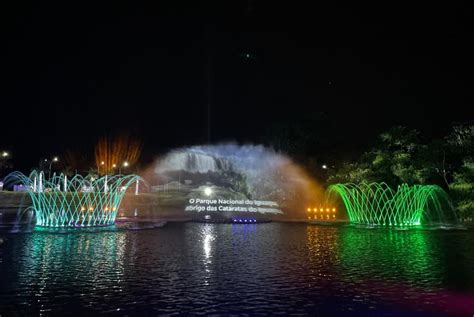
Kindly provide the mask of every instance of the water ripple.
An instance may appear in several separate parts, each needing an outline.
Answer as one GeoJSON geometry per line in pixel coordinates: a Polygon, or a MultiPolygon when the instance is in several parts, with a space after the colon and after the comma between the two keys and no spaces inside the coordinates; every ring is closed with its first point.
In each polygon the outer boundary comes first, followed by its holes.
{"type": "Polygon", "coordinates": [[[324,227],[279,223],[244,225],[181,223],[150,230],[89,232],[75,234],[38,232],[3,236],[0,246],[0,316],[14,311],[18,315],[107,313],[117,315],[167,314],[239,314],[348,315],[361,314],[377,316],[391,316],[403,314],[423,316],[459,314],[471,314],[474,306],[474,235],[472,231],[459,232],[366,230],[348,227],[324,227]]]}

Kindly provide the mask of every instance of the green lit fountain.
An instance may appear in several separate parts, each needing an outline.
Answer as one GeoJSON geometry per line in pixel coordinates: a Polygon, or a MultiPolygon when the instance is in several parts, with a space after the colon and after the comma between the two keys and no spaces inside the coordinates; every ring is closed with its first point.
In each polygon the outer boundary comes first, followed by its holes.
{"type": "Polygon", "coordinates": [[[18,171],[7,176],[7,180],[13,183],[19,183],[26,188],[32,202],[32,208],[36,218],[36,225],[43,227],[81,227],[106,226],[114,224],[119,207],[127,188],[134,183],[138,185],[139,177],[135,175],[108,175],[97,178],[77,175],[69,179],[65,174],[58,175],[46,180],[43,172],[33,171],[28,177],[18,171]]]}
{"type": "Polygon", "coordinates": [[[416,185],[410,186],[406,184],[398,186],[397,190],[394,190],[385,183],[378,183],[358,184],[348,183],[331,185],[328,189],[329,197],[335,194],[339,195],[345,206],[350,222],[356,224],[371,225],[394,226],[414,226],[421,225],[423,220],[433,216],[438,219],[442,219],[443,209],[450,206],[448,197],[444,190],[438,186],[434,185],[416,185]]]}

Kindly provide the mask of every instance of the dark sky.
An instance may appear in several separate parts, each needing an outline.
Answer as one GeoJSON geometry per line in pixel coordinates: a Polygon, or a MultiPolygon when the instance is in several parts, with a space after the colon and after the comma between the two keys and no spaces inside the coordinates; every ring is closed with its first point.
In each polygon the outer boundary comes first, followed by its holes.
{"type": "Polygon", "coordinates": [[[90,151],[98,137],[126,131],[143,139],[145,156],[149,157],[172,147],[207,142],[207,126],[208,74],[212,80],[211,141],[259,142],[269,126],[280,121],[296,123],[320,116],[327,121],[328,135],[334,136],[335,148],[343,151],[349,145],[362,148],[380,132],[398,123],[420,129],[429,137],[444,134],[453,121],[472,120],[473,90],[473,35],[469,28],[473,20],[473,11],[468,2],[447,2],[442,6],[395,2],[362,6],[357,0],[351,5],[338,4],[334,1],[248,1],[201,1],[99,2],[17,2],[1,9],[1,82],[0,95],[2,132],[0,146],[13,152],[18,167],[30,166],[43,157],[62,153],[65,149],[90,151]]]}

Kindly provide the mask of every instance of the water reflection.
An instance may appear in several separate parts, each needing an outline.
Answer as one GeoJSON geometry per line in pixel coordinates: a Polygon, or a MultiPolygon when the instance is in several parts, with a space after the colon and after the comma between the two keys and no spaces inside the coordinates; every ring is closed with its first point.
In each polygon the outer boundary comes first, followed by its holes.
{"type": "Polygon", "coordinates": [[[211,247],[210,243],[213,238],[213,236],[209,234],[206,234],[204,238],[204,250],[206,259],[209,259],[210,257],[211,247]]]}
{"type": "Polygon", "coordinates": [[[204,264],[208,264],[212,263],[211,256],[212,247],[212,243],[215,239],[214,232],[214,225],[210,224],[207,224],[202,227],[201,232],[203,247],[203,248],[205,259],[204,264]]]}
{"type": "Polygon", "coordinates": [[[350,275],[350,279],[359,278],[405,281],[426,287],[431,287],[436,286],[439,282],[438,278],[439,274],[440,265],[437,258],[434,258],[430,243],[425,232],[414,230],[407,231],[385,230],[368,230],[353,228],[347,228],[340,237],[341,252],[342,276],[346,276],[350,275]]]}
{"type": "Polygon", "coordinates": [[[37,315],[43,312],[87,314],[118,312],[123,315],[218,314],[291,314],[312,315],[317,314],[338,316],[367,315],[378,316],[407,315],[420,310],[428,317],[434,312],[466,312],[469,307],[473,307],[472,287],[474,261],[473,254],[474,232],[401,232],[382,230],[364,230],[346,227],[308,226],[304,224],[276,223],[245,225],[185,223],[169,223],[165,227],[154,230],[61,234],[36,232],[32,234],[7,235],[0,247],[0,313],[14,311],[21,315],[37,315]],[[462,306],[464,310],[453,307],[450,303],[462,306]]]}
{"type": "Polygon", "coordinates": [[[429,233],[415,230],[401,231],[396,230],[345,228],[339,238],[340,240],[341,265],[337,274],[346,287],[350,288],[354,293],[353,301],[367,304],[376,307],[381,303],[408,310],[414,309],[428,311],[434,314],[445,309],[455,310],[448,303],[453,297],[442,291],[440,278],[443,274],[443,266],[433,252],[429,233]]]}
{"type": "Polygon", "coordinates": [[[13,286],[15,296],[23,296],[25,304],[31,305],[31,302],[35,302],[39,313],[51,311],[54,307],[51,303],[51,296],[59,297],[72,291],[75,295],[72,299],[72,303],[77,302],[86,307],[93,305],[99,307],[102,303],[99,295],[110,296],[124,292],[124,277],[126,273],[124,269],[124,261],[126,241],[125,233],[103,232],[105,233],[77,234],[35,233],[25,240],[18,253],[13,255],[16,259],[17,267],[12,269],[14,274],[18,274],[18,283],[13,286]],[[94,293],[95,297],[87,296],[94,293]]]}
{"type": "Polygon", "coordinates": [[[321,266],[326,266],[329,264],[336,264],[339,260],[339,254],[338,252],[339,248],[338,235],[337,228],[333,227],[329,227],[327,228],[319,226],[307,226],[306,230],[307,232],[307,246],[308,250],[309,260],[313,262],[320,262],[321,266]]]}

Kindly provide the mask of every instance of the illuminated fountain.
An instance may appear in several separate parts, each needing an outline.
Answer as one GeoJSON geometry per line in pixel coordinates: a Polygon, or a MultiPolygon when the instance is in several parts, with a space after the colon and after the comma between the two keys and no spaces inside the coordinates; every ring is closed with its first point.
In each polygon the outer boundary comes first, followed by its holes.
{"type": "Polygon", "coordinates": [[[421,225],[423,220],[437,220],[444,223],[443,207],[451,209],[447,195],[439,186],[433,185],[416,185],[410,186],[406,184],[398,186],[396,191],[391,188],[385,183],[354,184],[349,183],[347,184],[336,184],[329,187],[328,191],[329,197],[333,194],[339,195],[345,206],[350,222],[357,224],[392,226],[410,226],[421,225]]]}
{"type": "Polygon", "coordinates": [[[76,175],[70,179],[65,175],[54,176],[50,179],[46,180],[43,172],[34,171],[28,177],[18,172],[11,173],[6,179],[9,183],[19,183],[26,188],[32,202],[32,208],[36,218],[36,225],[44,227],[79,227],[106,226],[114,224],[119,207],[126,190],[130,185],[139,181],[139,177],[135,175],[107,175],[96,179],[92,177],[84,177],[80,175],[76,175]]]}

